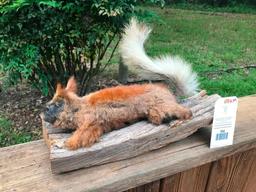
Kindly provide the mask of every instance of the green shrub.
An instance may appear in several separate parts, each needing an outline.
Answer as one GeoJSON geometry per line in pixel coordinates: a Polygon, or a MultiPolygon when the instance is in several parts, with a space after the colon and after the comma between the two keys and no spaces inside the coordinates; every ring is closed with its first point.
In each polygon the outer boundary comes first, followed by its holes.
{"type": "MultiPolygon", "coordinates": [[[[54,90],[56,82],[65,82],[69,76],[74,75],[79,81],[81,88],[80,95],[85,93],[93,77],[99,73],[109,64],[118,43],[123,26],[127,23],[129,19],[135,12],[136,0],[118,0],[114,1],[108,0],[10,0],[2,0],[0,3],[0,64],[5,72],[8,74],[10,80],[15,83],[24,78],[33,85],[38,88],[45,94],[52,94],[54,90]]],[[[147,0],[151,2],[162,2],[162,0],[147,0]]]]}

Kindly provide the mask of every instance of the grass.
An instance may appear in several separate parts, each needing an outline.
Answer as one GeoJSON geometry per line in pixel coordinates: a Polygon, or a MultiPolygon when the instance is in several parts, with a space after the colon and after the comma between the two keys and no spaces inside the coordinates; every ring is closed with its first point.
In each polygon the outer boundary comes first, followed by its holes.
{"type": "Polygon", "coordinates": [[[205,4],[198,4],[180,3],[176,3],[178,4],[169,5],[169,7],[179,9],[195,10],[198,11],[198,10],[212,12],[222,12],[237,13],[254,14],[256,14],[256,7],[251,5],[252,6],[246,5],[232,5],[224,7],[220,7],[212,6],[205,4]]]}
{"type": "Polygon", "coordinates": [[[232,95],[241,96],[248,95],[256,93],[256,72],[254,68],[247,71],[237,70],[231,73],[220,73],[214,76],[207,73],[207,72],[247,65],[256,64],[256,15],[252,14],[238,14],[224,13],[212,14],[212,12],[206,12],[191,10],[172,9],[168,7],[164,9],[156,8],[146,8],[154,11],[160,16],[161,21],[153,23],[153,32],[146,46],[147,53],[152,56],[158,56],[164,54],[178,55],[184,58],[193,65],[194,70],[198,73],[202,89],[206,89],[210,93],[217,93],[223,96],[228,96],[232,95]]]}
{"type": "Polygon", "coordinates": [[[0,117],[0,147],[5,147],[11,145],[22,143],[26,142],[31,141],[31,135],[27,133],[23,133],[17,130],[14,130],[12,127],[12,122],[9,120],[1,116],[0,117]]]}

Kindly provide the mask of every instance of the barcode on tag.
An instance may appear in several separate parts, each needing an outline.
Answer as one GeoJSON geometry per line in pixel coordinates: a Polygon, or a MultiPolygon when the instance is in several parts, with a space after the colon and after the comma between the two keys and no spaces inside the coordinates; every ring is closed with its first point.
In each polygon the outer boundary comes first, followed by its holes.
{"type": "Polygon", "coordinates": [[[221,98],[216,101],[215,105],[213,122],[212,129],[211,139],[210,148],[219,147],[225,146],[234,144],[233,143],[234,131],[235,127],[236,113],[237,109],[238,101],[236,97],[230,97],[226,98],[221,98]]]}
{"type": "Polygon", "coordinates": [[[216,140],[224,140],[228,139],[228,132],[225,132],[225,130],[221,130],[219,134],[218,132],[216,135],[216,140]]]}

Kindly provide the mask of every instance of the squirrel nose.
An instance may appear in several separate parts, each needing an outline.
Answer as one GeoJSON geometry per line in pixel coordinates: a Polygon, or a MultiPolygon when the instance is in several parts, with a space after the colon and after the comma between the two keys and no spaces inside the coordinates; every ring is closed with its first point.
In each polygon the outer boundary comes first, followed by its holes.
{"type": "Polygon", "coordinates": [[[54,106],[50,104],[49,106],[49,104],[45,106],[43,110],[45,112],[51,113],[53,111],[54,107],[54,106]]]}

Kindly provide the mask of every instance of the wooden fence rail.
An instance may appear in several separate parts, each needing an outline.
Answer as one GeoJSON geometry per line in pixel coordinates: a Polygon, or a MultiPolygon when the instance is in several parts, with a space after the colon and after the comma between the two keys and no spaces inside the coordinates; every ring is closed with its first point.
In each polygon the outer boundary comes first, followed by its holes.
{"type": "Polygon", "coordinates": [[[146,191],[155,192],[256,192],[256,149],[252,149],[247,151],[230,156],[217,161],[205,164],[176,174],[132,189],[126,191],[128,192],[148,192],[146,191]]]}
{"type": "Polygon", "coordinates": [[[227,147],[212,149],[209,148],[210,133],[210,128],[203,128],[191,136],[185,139],[162,148],[133,158],[116,162],[79,170],[59,175],[52,174],[50,170],[49,156],[47,148],[45,144],[42,140],[0,149],[0,192],[15,191],[64,191],[96,191],[109,192],[122,191],[137,192],[148,191],[152,192],[156,191],[173,192],[198,192],[203,191],[210,192],[214,191],[223,192],[256,192],[256,186],[256,102],[256,97],[254,96],[240,98],[239,101],[234,144],[227,147]]]}

